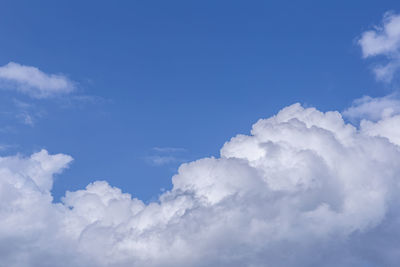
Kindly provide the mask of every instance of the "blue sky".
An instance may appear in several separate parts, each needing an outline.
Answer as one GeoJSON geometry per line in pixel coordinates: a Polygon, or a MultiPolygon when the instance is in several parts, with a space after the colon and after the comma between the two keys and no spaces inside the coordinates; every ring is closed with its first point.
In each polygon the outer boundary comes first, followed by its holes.
{"type": "Polygon", "coordinates": [[[0,2],[0,267],[88,267],[265,266],[286,267],[327,266],[359,267],[398,266],[400,231],[400,4],[396,1],[74,1],[14,1],[0,2]]]}
{"type": "Polygon", "coordinates": [[[144,200],[155,199],[163,189],[171,188],[171,177],[182,162],[219,154],[220,147],[236,133],[248,133],[251,125],[259,119],[271,116],[283,107],[296,102],[323,110],[344,110],[355,99],[364,95],[383,96],[392,90],[391,85],[376,81],[371,72],[370,61],[361,59],[361,49],[355,42],[362,32],[379,23],[386,11],[400,9],[397,1],[154,1],[49,1],[3,1],[0,5],[0,66],[11,61],[38,68],[45,73],[63,74],[75,83],[76,91],[71,95],[49,99],[37,99],[9,90],[1,90],[0,121],[4,128],[0,133],[4,149],[0,153],[6,155],[18,152],[28,155],[43,148],[54,154],[60,152],[74,156],[74,162],[67,171],[57,177],[53,191],[55,198],[59,199],[66,191],[82,188],[92,181],[104,179],[144,200]]]}

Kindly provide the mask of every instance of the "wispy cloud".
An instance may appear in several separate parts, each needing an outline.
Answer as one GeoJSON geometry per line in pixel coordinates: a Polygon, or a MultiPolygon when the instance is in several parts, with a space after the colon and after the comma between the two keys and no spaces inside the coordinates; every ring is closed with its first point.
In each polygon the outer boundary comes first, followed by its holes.
{"type": "Polygon", "coordinates": [[[83,108],[89,105],[107,103],[111,101],[98,96],[78,93],[76,89],[76,83],[64,75],[60,74],[52,74],[46,73],[36,67],[19,64],[14,62],[12,62],[0,67],[0,87],[3,91],[7,90],[17,92],[26,96],[17,96],[16,94],[6,95],[5,96],[13,106],[1,107],[6,110],[1,112],[1,114],[26,125],[34,126],[37,120],[45,114],[46,105],[44,100],[50,100],[56,103],[57,107],[64,108],[83,108]]]}
{"type": "Polygon", "coordinates": [[[187,160],[182,157],[183,153],[187,151],[187,150],[183,148],[173,147],[154,147],[153,146],[151,155],[145,157],[145,159],[148,163],[159,166],[175,163],[181,163],[187,160]]]}
{"type": "Polygon", "coordinates": [[[22,123],[29,126],[34,126],[37,119],[41,117],[42,117],[45,112],[45,111],[36,106],[34,103],[28,103],[14,98],[13,101],[15,108],[16,109],[9,113],[12,114],[22,123]]]}
{"type": "Polygon", "coordinates": [[[0,144],[0,150],[1,152],[9,150],[9,149],[17,147],[16,145],[2,144],[0,144]]]}
{"type": "Polygon", "coordinates": [[[146,159],[149,162],[155,165],[159,166],[168,164],[181,161],[179,159],[173,156],[154,155],[153,155],[151,156],[147,156],[146,159]]]}
{"type": "Polygon", "coordinates": [[[4,89],[16,90],[21,93],[26,94],[34,98],[47,98],[70,93],[75,90],[75,86],[73,82],[65,76],[60,74],[48,74],[35,67],[23,65],[13,62],[12,62],[0,67],[0,87],[4,89]]]}
{"type": "Polygon", "coordinates": [[[167,152],[171,153],[172,151],[172,153],[179,152],[184,152],[187,150],[183,148],[171,147],[154,147],[153,150],[159,152],[167,152]]]}
{"type": "Polygon", "coordinates": [[[21,114],[17,114],[17,118],[19,118],[22,123],[30,126],[34,126],[34,120],[32,116],[30,114],[26,113],[19,113],[21,114]]]}

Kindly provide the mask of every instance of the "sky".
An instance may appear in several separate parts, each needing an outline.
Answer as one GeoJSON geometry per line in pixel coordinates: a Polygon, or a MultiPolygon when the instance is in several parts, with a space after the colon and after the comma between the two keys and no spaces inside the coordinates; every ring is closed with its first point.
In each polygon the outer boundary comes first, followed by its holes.
{"type": "Polygon", "coordinates": [[[57,200],[67,191],[81,188],[93,180],[105,179],[142,199],[150,200],[162,193],[159,189],[171,187],[171,177],[182,162],[217,154],[224,142],[238,133],[248,133],[251,125],[260,118],[271,116],[284,106],[298,102],[324,110],[342,110],[363,95],[380,96],[388,93],[387,85],[376,83],[370,72],[370,63],[361,59],[361,52],[355,41],[363,31],[380,22],[384,13],[397,7],[397,1],[364,1],[362,9],[357,1],[350,3],[341,2],[321,3],[314,1],[298,2],[232,1],[228,4],[224,1],[123,1],[113,5],[106,1],[40,1],[40,4],[29,1],[5,1],[0,6],[1,66],[12,62],[35,67],[48,74],[62,74],[75,83],[76,91],[72,94],[52,99],[32,99],[28,96],[4,90],[1,99],[1,122],[8,130],[1,133],[3,143],[11,148],[1,151],[4,155],[17,152],[28,154],[44,148],[53,153],[62,152],[74,156],[74,162],[70,169],[58,177],[53,191],[57,200]],[[166,164],[151,164],[151,157],[172,157],[166,164]],[[181,153],[160,153],[153,148],[181,148],[181,153]],[[24,109],[17,106],[20,101],[33,106],[24,109]],[[24,122],[27,113],[33,122],[24,122]]]}
{"type": "Polygon", "coordinates": [[[398,90],[400,66],[400,6],[398,1],[120,1],[29,1],[15,0],[0,2],[0,214],[4,219],[0,226],[0,250],[5,266],[160,266],[304,266],[316,265],[335,266],[340,255],[340,266],[396,266],[400,216],[398,195],[400,176],[400,99],[398,90]]]}

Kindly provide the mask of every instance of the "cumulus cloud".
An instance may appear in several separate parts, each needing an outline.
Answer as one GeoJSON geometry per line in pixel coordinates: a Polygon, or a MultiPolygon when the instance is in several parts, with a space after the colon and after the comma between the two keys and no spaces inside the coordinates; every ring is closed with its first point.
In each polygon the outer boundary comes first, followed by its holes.
{"type": "Polygon", "coordinates": [[[394,75],[400,67],[400,15],[389,13],[385,13],[381,26],[377,26],[372,30],[364,32],[358,42],[361,47],[364,59],[365,58],[380,56],[386,58],[386,63],[376,66],[373,70],[377,79],[385,81],[391,81],[394,75]]]}
{"type": "Polygon", "coordinates": [[[71,93],[75,88],[74,83],[65,76],[57,74],[48,74],[33,66],[27,66],[12,62],[0,67],[0,87],[7,89],[12,89],[28,95],[35,98],[44,98],[53,97],[59,95],[71,93]]]}
{"type": "Polygon", "coordinates": [[[366,119],[370,120],[375,121],[395,115],[400,113],[400,100],[397,94],[393,94],[382,97],[373,98],[369,96],[364,96],[360,98],[353,101],[352,105],[343,112],[344,116],[354,121],[362,119],[366,119]]]}
{"type": "Polygon", "coordinates": [[[60,203],[52,203],[51,190],[52,176],[66,168],[72,159],[64,154],[50,155],[44,150],[27,157],[13,156],[0,158],[0,254],[1,266],[397,266],[399,261],[398,241],[400,237],[399,183],[400,179],[400,120],[397,116],[389,116],[380,121],[365,123],[359,129],[344,122],[339,112],[322,112],[296,104],[280,110],[277,115],[254,124],[250,135],[239,135],[225,143],[218,158],[205,158],[181,165],[177,174],[172,178],[173,188],[161,195],[159,201],[146,204],[104,181],[93,182],[84,189],[67,193],[60,203]]]}

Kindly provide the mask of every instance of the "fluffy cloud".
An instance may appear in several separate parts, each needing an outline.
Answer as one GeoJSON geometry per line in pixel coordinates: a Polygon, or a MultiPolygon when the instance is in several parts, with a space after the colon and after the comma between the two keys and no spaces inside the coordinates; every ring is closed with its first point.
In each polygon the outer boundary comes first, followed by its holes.
{"type": "Polygon", "coordinates": [[[46,98],[69,93],[75,89],[73,82],[63,75],[47,74],[35,67],[22,65],[12,62],[0,67],[0,86],[9,89],[13,89],[25,94],[27,94],[35,98],[46,98]]]}
{"type": "Polygon", "coordinates": [[[358,42],[362,49],[363,57],[365,58],[378,56],[382,56],[387,59],[387,63],[382,65],[377,66],[374,68],[374,72],[378,80],[390,81],[393,77],[393,76],[400,66],[400,15],[390,13],[386,13],[383,19],[382,26],[378,26],[373,30],[364,32],[358,42]]]}
{"type": "Polygon", "coordinates": [[[338,112],[323,113],[313,108],[303,108],[299,103],[285,108],[271,118],[259,120],[253,127],[250,135],[238,135],[223,145],[219,158],[206,158],[181,165],[177,174],[172,178],[173,188],[161,195],[159,201],[147,204],[102,181],[96,181],[82,190],[67,192],[61,203],[52,203],[51,190],[52,176],[68,166],[72,158],[62,154],[50,155],[44,150],[27,158],[17,156],[0,158],[0,266],[397,266],[399,261],[398,241],[400,237],[399,183],[400,179],[400,119],[393,115],[376,122],[364,121],[360,129],[345,123],[338,112]]]}

